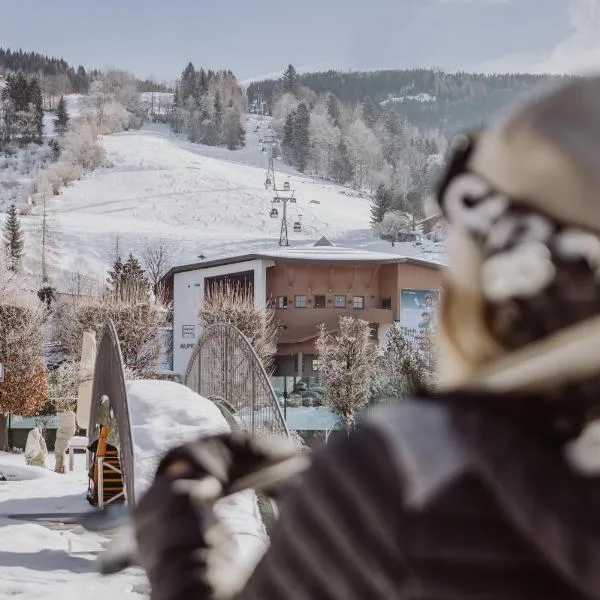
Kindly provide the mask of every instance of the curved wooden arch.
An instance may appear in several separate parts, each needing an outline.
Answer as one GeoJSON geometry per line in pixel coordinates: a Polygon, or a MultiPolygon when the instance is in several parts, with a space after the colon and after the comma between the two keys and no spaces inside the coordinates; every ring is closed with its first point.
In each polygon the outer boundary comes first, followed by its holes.
{"type": "Polygon", "coordinates": [[[135,503],[133,447],[132,433],[122,356],[115,324],[109,319],[104,328],[98,347],[95,364],[88,434],[91,442],[98,434],[100,406],[103,398],[108,397],[117,425],[119,437],[119,453],[125,494],[127,502],[131,504],[135,503]]]}
{"type": "Polygon", "coordinates": [[[198,394],[212,400],[224,402],[233,408],[243,428],[254,434],[265,435],[271,434],[289,436],[289,432],[269,378],[260,360],[246,336],[234,326],[228,323],[219,323],[208,326],[204,329],[194,348],[185,372],[184,384],[198,394]]]}

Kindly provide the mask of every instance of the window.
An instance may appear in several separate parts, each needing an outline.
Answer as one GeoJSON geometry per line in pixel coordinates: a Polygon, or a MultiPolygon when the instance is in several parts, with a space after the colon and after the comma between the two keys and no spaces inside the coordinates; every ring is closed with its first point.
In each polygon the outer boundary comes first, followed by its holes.
{"type": "Polygon", "coordinates": [[[391,310],[392,308],[392,302],[391,297],[382,297],[381,300],[381,308],[387,310],[391,310]]]}
{"type": "Polygon", "coordinates": [[[314,300],[314,304],[315,308],[325,308],[326,304],[326,296],[324,295],[315,295],[314,300]]]}
{"type": "Polygon", "coordinates": [[[288,304],[288,301],[287,296],[278,296],[276,305],[278,309],[283,309],[287,308],[288,304]]]}
{"type": "Polygon", "coordinates": [[[335,296],[334,297],[334,307],[337,308],[346,308],[346,296],[344,295],[337,295],[335,296]]]}
{"type": "Polygon", "coordinates": [[[353,308],[356,309],[360,310],[364,309],[364,296],[355,296],[353,299],[353,308]]]}
{"type": "Polygon", "coordinates": [[[295,298],[295,307],[298,308],[305,308],[306,306],[306,296],[304,295],[296,295],[295,298]]]}
{"type": "Polygon", "coordinates": [[[317,372],[319,369],[319,361],[315,359],[313,359],[312,362],[312,370],[313,372],[317,372]]]}

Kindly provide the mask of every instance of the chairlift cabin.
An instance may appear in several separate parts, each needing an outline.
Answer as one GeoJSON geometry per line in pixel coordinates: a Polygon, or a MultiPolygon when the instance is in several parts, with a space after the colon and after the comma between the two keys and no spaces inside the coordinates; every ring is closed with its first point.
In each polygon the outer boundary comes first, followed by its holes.
{"type": "Polygon", "coordinates": [[[293,227],[293,231],[298,233],[302,231],[302,229],[300,221],[295,221],[293,227]]]}
{"type": "Polygon", "coordinates": [[[273,207],[270,211],[270,213],[269,213],[271,218],[277,218],[278,216],[278,212],[277,208],[273,207]]]}
{"type": "Polygon", "coordinates": [[[295,197],[291,197],[290,199],[289,197],[289,202],[294,204],[297,203],[297,199],[295,197]]]}
{"type": "Polygon", "coordinates": [[[280,203],[280,198],[277,196],[276,195],[273,199],[273,203],[280,203]]]}
{"type": "Polygon", "coordinates": [[[289,181],[285,181],[283,184],[283,190],[286,191],[290,191],[290,185],[289,181]]]}
{"type": "Polygon", "coordinates": [[[265,181],[265,187],[267,188],[271,186],[271,180],[268,176],[265,181]]]}

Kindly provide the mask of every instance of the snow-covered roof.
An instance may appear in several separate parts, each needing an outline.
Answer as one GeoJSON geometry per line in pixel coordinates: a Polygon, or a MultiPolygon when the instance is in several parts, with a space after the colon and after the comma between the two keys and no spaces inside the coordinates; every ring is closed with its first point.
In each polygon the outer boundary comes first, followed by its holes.
{"type": "Polygon", "coordinates": [[[284,260],[329,261],[372,262],[400,262],[404,259],[409,258],[396,254],[386,253],[345,247],[325,246],[310,246],[306,247],[284,248],[278,250],[263,252],[259,255],[269,258],[284,260]]]}
{"type": "Polygon", "coordinates": [[[378,252],[355,248],[328,246],[310,246],[287,248],[228,257],[211,261],[206,261],[174,267],[163,279],[168,279],[177,273],[205,269],[218,266],[228,265],[255,260],[273,260],[283,262],[317,262],[363,264],[369,263],[390,264],[409,263],[435,269],[439,269],[443,266],[435,262],[392,253],[378,252]]]}

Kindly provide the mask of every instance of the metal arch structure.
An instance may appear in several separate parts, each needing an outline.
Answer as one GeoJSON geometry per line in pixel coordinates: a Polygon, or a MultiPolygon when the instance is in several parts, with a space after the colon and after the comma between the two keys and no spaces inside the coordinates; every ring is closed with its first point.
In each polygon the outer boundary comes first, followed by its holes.
{"type": "Polygon", "coordinates": [[[232,408],[243,429],[255,435],[264,436],[274,435],[289,437],[289,432],[269,378],[259,358],[246,336],[234,326],[228,323],[216,323],[205,328],[194,348],[185,373],[184,384],[198,394],[213,401],[224,403],[232,408]]]}
{"type": "Polygon", "coordinates": [[[88,432],[88,436],[90,443],[99,434],[100,426],[99,420],[100,406],[104,397],[108,398],[117,426],[119,437],[119,454],[126,500],[130,504],[135,504],[133,445],[131,423],[125,380],[124,367],[117,331],[113,322],[109,319],[105,326],[98,348],[95,364],[88,432]]]}

